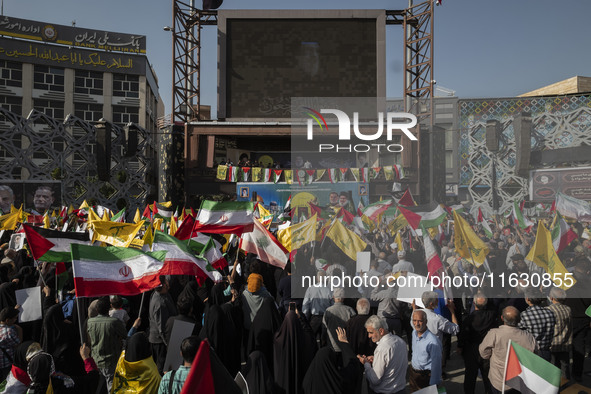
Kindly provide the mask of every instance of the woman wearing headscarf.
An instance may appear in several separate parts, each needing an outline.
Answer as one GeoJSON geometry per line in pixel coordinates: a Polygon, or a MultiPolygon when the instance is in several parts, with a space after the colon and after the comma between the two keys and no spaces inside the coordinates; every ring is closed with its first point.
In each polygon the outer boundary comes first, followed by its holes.
{"type": "Polygon", "coordinates": [[[52,355],[57,370],[71,376],[75,376],[84,375],[84,366],[79,356],[79,351],[76,332],[76,328],[70,323],[66,323],[62,308],[60,304],[53,304],[46,312],[43,322],[43,326],[41,342],[43,350],[52,355]]]}
{"type": "Polygon", "coordinates": [[[147,393],[157,393],[161,378],[156,365],[152,357],[151,347],[147,337],[142,331],[129,338],[125,349],[122,353],[118,361],[113,381],[111,393],[147,393]]]}
{"type": "Polygon", "coordinates": [[[274,394],[274,387],[273,376],[268,367],[268,363],[263,353],[259,351],[253,351],[249,356],[244,367],[242,369],[242,374],[247,383],[249,393],[254,394],[274,394]]]}
{"type": "Polygon", "coordinates": [[[35,341],[29,340],[18,345],[15,351],[11,370],[6,380],[6,385],[1,394],[18,394],[25,393],[32,380],[27,373],[28,362],[26,358],[27,350],[35,341]]]}
{"type": "Polygon", "coordinates": [[[223,311],[221,305],[212,305],[207,307],[207,311],[205,317],[204,326],[200,335],[202,339],[207,339],[226,368],[233,377],[240,370],[240,351],[238,338],[238,334],[235,329],[233,323],[223,311]]]}
{"type": "Polygon", "coordinates": [[[261,351],[264,355],[270,371],[273,372],[273,342],[275,334],[281,325],[282,320],[273,300],[269,298],[265,298],[253,321],[249,332],[249,336],[247,348],[247,355],[255,351],[261,351]]]}
{"type": "Polygon", "coordinates": [[[316,354],[308,369],[303,381],[303,390],[304,394],[352,394],[360,392],[362,371],[358,359],[349,344],[341,342],[339,345],[342,351],[337,353],[329,346],[321,348],[316,354]]]}
{"type": "Polygon", "coordinates": [[[274,337],[274,371],[277,394],[302,394],[302,382],[305,374],[313,358],[317,348],[315,339],[309,326],[305,326],[306,322],[300,320],[295,311],[288,311],[281,327],[274,337]]]}

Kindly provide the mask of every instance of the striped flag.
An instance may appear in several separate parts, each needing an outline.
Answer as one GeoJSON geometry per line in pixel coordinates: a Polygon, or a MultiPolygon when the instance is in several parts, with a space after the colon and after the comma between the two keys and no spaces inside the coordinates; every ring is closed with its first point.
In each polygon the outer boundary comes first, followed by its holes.
{"type": "Polygon", "coordinates": [[[96,297],[113,294],[127,295],[129,296],[139,294],[159,286],[160,282],[159,277],[162,273],[166,251],[150,252],[145,252],[136,249],[111,246],[101,247],[77,244],[71,244],[71,256],[75,288],[77,297],[96,297]]]}
{"type": "Polygon", "coordinates": [[[386,200],[382,201],[379,201],[375,203],[369,205],[363,209],[363,215],[367,216],[372,220],[377,220],[379,215],[386,211],[392,206],[393,202],[392,200],[386,200]]]}
{"type": "Polygon", "coordinates": [[[162,275],[192,275],[197,276],[200,280],[204,280],[208,277],[215,281],[220,279],[219,273],[204,259],[196,256],[189,248],[187,244],[169,235],[159,231],[155,231],[154,239],[152,247],[152,251],[166,251],[165,264],[162,275]]]}
{"type": "Polygon", "coordinates": [[[254,226],[254,215],[253,217],[254,206],[254,202],[217,202],[205,200],[201,205],[193,230],[198,232],[219,233],[231,233],[239,235],[243,233],[252,231],[254,226]]]}
{"type": "Polygon", "coordinates": [[[201,257],[208,261],[214,268],[221,269],[225,268],[228,264],[221,251],[222,245],[212,237],[204,234],[198,233],[189,240],[189,247],[196,253],[198,257],[201,257]]]}
{"type": "Polygon", "coordinates": [[[70,262],[72,258],[71,256],[70,245],[75,244],[81,244],[90,245],[89,233],[68,232],[64,232],[53,230],[45,229],[24,224],[23,227],[31,252],[35,260],[50,262],[70,262]]]}
{"type": "Polygon", "coordinates": [[[556,253],[559,253],[570,244],[574,240],[578,238],[577,234],[573,231],[560,214],[557,211],[551,233],[552,237],[552,242],[556,253]]]}
{"type": "Polygon", "coordinates": [[[242,237],[241,248],[247,252],[256,254],[260,260],[283,269],[287,263],[289,252],[260,222],[256,221],[252,232],[243,234],[242,237]]]}
{"type": "Polygon", "coordinates": [[[503,393],[506,385],[524,394],[554,394],[559,392],[561,377],[561,370],[551,363],[516,343],[510,340],[509,343],[503,383],[503,393]]]}
{"type": "Polygon", "coordinates": [[[527,217],[524,216],[520,207],[517,201],[515,201],[514,200],[512,213],[514,222],[519,225],[520,229],[525,229],[534,225],[534,223],[530,221],[527,217]]]}

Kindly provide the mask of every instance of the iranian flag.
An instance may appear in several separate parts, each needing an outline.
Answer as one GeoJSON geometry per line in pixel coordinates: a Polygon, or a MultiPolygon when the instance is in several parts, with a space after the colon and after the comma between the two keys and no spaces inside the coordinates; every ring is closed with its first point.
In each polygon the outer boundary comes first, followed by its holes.
{"type": "Polygon", "coordinates": [[[218,202],[205,200],[201,205],[195,224],[193,231],[211,233],[231,233],[239,235],[253,230],[254,222],[254,215],[253,217],[254,206],[254,202],[218,202]]]}
{"type": "Polygon", "coordinates": [[[210,236],[198,233],[189,240],[189,246],[198,256],[203,258],[209,262],[214,268],[221,269],[225,268],[228,264],[221,251],[221,244],[210,236]]]}
{"type": "Polygon", "coordinates": [[[363,209],[363,215],[367,216],[372,220],[377,220],[378,216],[384,212],[393,204],[393,200],[385,200],[383,201],[379,201],[375,203],[369,205],[363,209]]]}
{"type": "Polygon", "coordinates": [[[556,210],[566,217],[575,219],[579,221],[584,221],[588,222],[591,221],[591,205],[589,202],[572,197],[559,192],[556,194],[555,205],[556,210]]]}
{"type": "Polygon", "coordinates": [[[534,223],[529,220],[522,212],[520,207],[516,200],[515,202],[514,200],[512,214],[514,222],[519,225],[520,229],[525,229],[534,225],[534,223]]]}
{"type": "Polygon", "coordinates": [[[556,212],[554,223],[551,233],[553,246],[557,254],[561,252],[565,248],[574,240],[577,239],[577,235],[570,227],[563,218],[559,212],[556,212]]]}
{"type": "Polygon", "coordinates": [[[165,266],[162,275],[192,275],[197,276],[200,282],[204,281],[207,277],[215,281],[221,280],[219,273],[204,259],[195,255],[191,250],[186,243],[179,240],[174,237],[159,231],[155,231],[154,240],[152,246],[152,251],[166,251],[165,266]]]}
{"type": "Polygon", "coordinates": [[[144,252],[137,249],[111,246],[101,247],[77,244],[71,244],[71,256],[76,294],[77,297],[97,297],[106,295],[117,294],[129,296],[139,294],[159,286],[160,282],[159,277],[162,273],[166,251],[150,252],[144,252]]]}
{"type": "MultiPolygon", "coordinates": [[[[429,278],[438,277],[440,278],[439,283],[436,280],[434,284],[438,284],[437,288],[444,290],[444,298],[453,298],[450,288],[446,286],[445,290],[442,285],[443,277],[445,271],[440,258],[427,231],[423,231],[423,239],[424,243],[425,255],[427,261],[428,275],[429,278]]],[[[430,279],[432,282],[433,284],[433,279],[430,279]]]]}
{"type": "Polygon", "coordinates": [[[255,221],[254,225],[254,229],[252,232],[243,234],[241,240],[241,249],[257,255],[260,260],[283,269],[287,263],[289,252],[260,222],[255,221]]]}
{"type": "Polygon", "coordinates": [[[505,372],[505,378],[503,384],[503,393],[505,384],[506,385],[519,391],[524,394],[553,394],[559,392],[561,377],[561,370],[549,362],[510,340],[508,350],[505,372]]]}
{"type": "Polygon", "coordinates": [[[69,232],[64,232],[36,227],[27,224],[23,224],[23,228],[32,254],[35,260],[50,262],[68,262],[72,261],[70,245],[75,244],[79,244],[90,245],[89,233],[69,232]]]}

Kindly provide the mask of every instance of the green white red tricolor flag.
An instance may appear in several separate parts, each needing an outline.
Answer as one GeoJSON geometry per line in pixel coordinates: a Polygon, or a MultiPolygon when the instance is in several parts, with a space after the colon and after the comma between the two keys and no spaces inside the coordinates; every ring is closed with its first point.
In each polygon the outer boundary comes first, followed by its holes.
{"type": "Polygon", "coordinates": [[[574,240],[579,236],[573,231],[560,214],[559,212],[556,212],[555,222],[551,232],[553,246],[557,254],[559,253],[574,240]]]}
{"type": "Polygon", "coordinates": [[[518,224],[521,229],[525,229],[534,225],[534,223],[529,220],[526,216],[524,216],[519,205],[517,201],[514,201],[512,215],[513,213],[513,219],[516,224],[518,224]]]}
{"type": "Polygon", "coordinates": [[[202,203],[192,232],[221,233],[230,233],[239,235],[253,230],[254,224],[254,202],[216,202],[207,200],[202,203]]]}
{"type": "Polygon", "coordinates": [[[166,251],[146,252],[132,248],[117,247],[113,246],[101,247],[77,244],[71,244],[71,255],[75,288],[77,297],[95,297],[114,294],[127,295],[136,295],[154,288],[160,285],[159,277],[163,269],[166,251]]]}
{"type": "Polygon", "coordinates": [[[363,209],[363,215],[367,216],[372,220],[377,220],[379,215],[384,212],[393,204],[393,200],[385,200],[383,201],[379,201],[375,203],[369,205],[363,209]]]}
{"type": "Polygon", "coordinates": [[[559,392],[561,377],[561,370],[554,365],[514,342],[510,340],[509,343],[503,385],[503,393],[505,390],[505,385],[517,390],[524,394],[554,394],[559,392]]]}

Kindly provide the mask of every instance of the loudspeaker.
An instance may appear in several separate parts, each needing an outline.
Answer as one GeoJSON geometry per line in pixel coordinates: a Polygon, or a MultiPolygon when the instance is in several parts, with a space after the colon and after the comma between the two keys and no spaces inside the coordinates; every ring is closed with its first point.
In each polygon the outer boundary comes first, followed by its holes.
{"type": "Polygon", "coordinates": [[[525,177],[529,177],[529,169],[531,150],[531,143],[532,121],[530,113],[524,112],[514,118],[513,124],[516,146],[516,157],[515,172],[518,176],[525,177]]]}
{"type": "Polygon", "coordinates": [[[100,121],[95,125],[96,139],[96,147],[95,151],[97,167],[97,174],[100,181],[109,181],[110,177],[111,151],[111,124],[105,121],[100,121]]]}
{"type": "Polygon", "coordinates": [[[134,157],[137,151],[138,141],[138,130],[136,125],[132,123],[128,123],[124,128],[125,137],[126,143],[125,157],[134,157]]]}
{"type": "Polygon", "coordinates": [[[501,132],[501,124],[496,120],[488,120],[486,123],[486,145],[487,149],[491,152],[499,152],[499,139],[501,132]]]}

